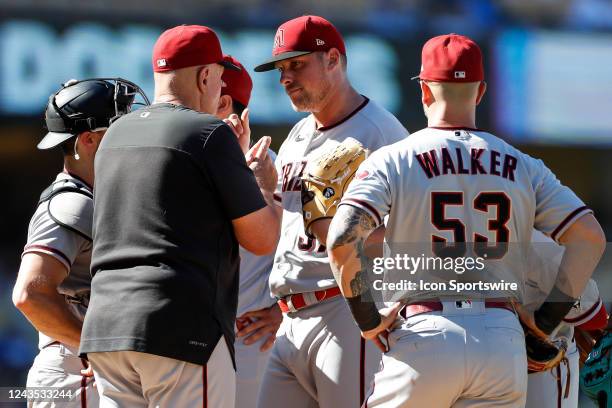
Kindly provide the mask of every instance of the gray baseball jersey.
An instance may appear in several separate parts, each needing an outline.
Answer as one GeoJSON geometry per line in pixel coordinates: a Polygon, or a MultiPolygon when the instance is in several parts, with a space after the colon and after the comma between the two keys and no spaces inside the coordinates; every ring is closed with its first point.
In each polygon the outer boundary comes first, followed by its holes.
{"type": "MultiPolygon", "coordinates": [[[[238,317],[249,311],[258,310],[269,307],[275,303],[275,299],[270,295],[269,284],[269,278],[273,263],[274,255],[257,256],[239,246],[240,263],[239,290],[237,316],[238,317]]],[[[276,159],[276,154],[269,148],[268,153],[273,161],[273,163],[276,159]]]]}
{"type": "MultiPolygon", "coordinates": [[[[276,302],[275,298],[271,296],[269,288],[269,278],[273,263],[274,255],[257,256],[239,246],[240,264],[238,306],[237,315],[238,319],[247,312],[268,308],[276,302]]],[[[271,351],[261,352],[260,348],[268,337],[265,336],[254,344],[247,345],[243,343],[244,339],[236,339],[235,343],[236,377],[236,395],[235,408],[242,408],[253,407],[257,400],[264,371],[271,351]]],[[[274,162],[277,155],[269,148],[268,153],[274,162]]]]}
{"type": "Polygon", "coordinates": [[[292,293],[308,292],[337,286],[333,277],[324,245],[313,239],[306,237],[303,226],[301,197],[300,196],[301,182],[300,178],[308,160],[333,147],[348,138],[352,138],[358,141],[371,152],[409,136],[408,132],[394,116],[375,102],[366,98],[362,105],[350,115],[340,122],[332,126],[317,128],[314,117],[310,115],[296,124],[281,147],[276,162],[279,179],[275,195],[276,202],[283,207],[282,232],[275,256],[273,269],[270,278],[271,293],[279,297],[292,293]]]}
{"type": "MultiPolygon", "coordinates": [[[[57,289],[59,293],[66,296],[66,300],[75,313],[83,320],[89,295],[91,278],[89,269],[90,265],[92,245],[90,237],[93,208],[93,201],[85,195],[74,192],[66,192],[54,196],[49,200],[41,202],[38,206],[29,224],[27,241],[22,256],[31,252],[42,253],[53,257],[64,265],[68,272],[67,276],[57,289]]],[[[65,173],[59,173],[52,188],[57,189],[65,185],[60,181],[75,182],[84,187],[84,183],[65,173]]],[[[40,349],[56,340],[40,332],[39,337],[39,345],[40,349]]],[[[92,189],[85,187],[90,193],[92,189]]]]}
{"type": "MultiPolygon", "coordinates": [[[[58,288],[58,292],[66,297],[66,301],[76,316],[83,320],[88,302],[90,290],[91,231],[93,207],[92,190],[82,181],[66,173],[59,173],[54,182],[43,194],[29,225],[27,241],[23,253],[41,253],[55,258],[66,267],[67,275],[58,288]]],[[[55,387],[72,390],[73,398],[66,403],[66,407],[98,406],[99,402],[98,394],[93,385],[93,379],[81,375],[80,370],[86,367],[86,361],[79,358],[77,350],[60,343],[39,331],[39,351],[27,376],[27,387],[55,387]]],[[[54,404],[44,402],[36,403],[29,402],[27,406],[42,407],[54,404]]]]}
{"type": "Polygon", "coordinates": [[[495,261],[486,265],[507,277],[506,281],[525,282],[523,259],[519,256],[506,256],[504,251],[520,249],[520,245],[529,244],[534,226],[556,241],[574,221],[591,210],[568,188],[562,185],[544,163],[525,154],[491,134],[477,129],[457,128],[430,128],[414,133],[411,137],[373,153],[360,167],[340,205],[347,204],[363,209],[379,224],[383,223],[383,217],[387,216],[385,240],[389,256],[395,257],[405,244],[421,244],[431,249],[433,243],[444,245],[456,242],[478,242],[487,244],[495,261]],[[511,244],[497,246],[498,242],[511,244]]]}

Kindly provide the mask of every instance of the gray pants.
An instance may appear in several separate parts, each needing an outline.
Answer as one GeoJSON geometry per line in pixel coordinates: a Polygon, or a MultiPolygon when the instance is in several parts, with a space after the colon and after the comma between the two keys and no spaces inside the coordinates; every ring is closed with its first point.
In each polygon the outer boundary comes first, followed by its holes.
{"type": "Polygon", "coordinates": [[[548,371],[528,374],[528,388],[526,408],[555,408],[559,407],[558,403],[560,400],[562,408],[577,408],[579,397],[579,353],[574,340],[569,346],[567,354],[568,361],[560,364],[558,368],[554,368],[548,371]],[[568,394],[566,399],[565,397],[566,390],[568,394]]]}
{"type": "Polygon", "coordinates": [[[285,315],[282,323],[265,372],[258,400],[258,408],[358,408],[380,364],[381,354],[373,343],[363,339],[357,326],[343,297],[339,296],[300,310],[291,317],[285,315]]]}
{"type": "Polygon", "coordinates": [[[376,374],[370,395],[364,407],[391,408],[431,407],[444,408],[521,408],[525,406],[527,387],[527,364],[523,330],[516,316],[508,310],[484,307],[484,302],[474,300],[467,309],[455,303],[444,301],[444,311],[416,315],[402,321],[402,325],[390,333],[389,339],[390,349],[382,358],[382,370],[376,374]]]}
{"type": "Polygon", "coordinates": [[[27,387],[34,387],[57,388],[71,391],[73,396],[70,401],[64,400],[41,402],[28,402],[28,408],[52,408],[56,407],[69,408],[98,408],[99,402],[98,391],[93,387],[94,379],[90,377],[85,377],[80,374],[80,370],[86,367],[86,362],[79,358],[76,350],[57,342],[43,348],[36,357],[27,377],[27,387]]]}
{"type": "Polygon", "coordinates": [[[259,349],[265,341],[267,337],[265,337],[250,345],[245,345],[242,339],[236,339],[235,346],[235,354],[237,370],[236,377],[236,408],[255,408],[257,403],[260,388],[263,377],[270,355],[270,350],[262,353],[259,349]]]}
{"type": "Polygon", "coordinates": [[[89,360],[93,368],[98,390],[100,394],[100,408],[144,407],[219,408],[234,408],[235,396],[235,372],[225,340],[221,338],[215,348],[207,364],[203,366],[169,358],[144,353],[129,351],[94,353],[88,353],[89,360]]]}

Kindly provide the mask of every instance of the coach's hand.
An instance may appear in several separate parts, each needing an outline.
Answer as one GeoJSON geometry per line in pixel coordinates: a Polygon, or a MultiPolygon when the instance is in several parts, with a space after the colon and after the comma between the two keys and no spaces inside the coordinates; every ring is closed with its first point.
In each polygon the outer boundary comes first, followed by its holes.
{"type": "Polygon", "coordinates": [[[237,333],[238,338],[245,337],[243,341],[244,345],[251,345],[267,335],[266,341],[260,346],[260,351],[264,352],[271,348],[275,341],[277,332],[282,320],[282,313],[278,305],[275,304],[268,308],[248,312],[237,318],[237,326],[239,330],[237,333]]]}
{"type": "MultiPolygon", "coordinates": [[[[90,363],[88,361],[87,363],[87,367],[83,369],[80,370],[81,375],[84,377],[88,377],[93,379],[94,375],[93,369],[90,363]]],[[[97,382],[93,381],[93,387],[96,388],[97,388],[96,383],[97,382]]]]}
{"type": "Polygon", "coordinates": [[[233,131],[237,138],[241,148],[245,155],[249,150],[251,133],[249,122],[249,111],[246,107],[239,118],[237,114],[232,114],[227,118],[223,120],[233,131]]]}
{"type": "Polygon", "coordinates": [[[403,306],[403,304],[397,301],[395,304],[389,307],[381,309],[379,312],[381,316],[381,323],[375,328],[362,333],[362,335],[365,339],[373,341],[378,348],[384,353],[389,351],[388,336],[400,310],[403,306]]]}
{"type": "Polygon", "coordinates": [[[268,149],[272,139],[268,136],[264,136],[257,141],[245,156],[247,164],[253,172],[260,188],[271,193],[275,190],[277,182],[277,172],[271,158],[268,154],[268,149]]]}

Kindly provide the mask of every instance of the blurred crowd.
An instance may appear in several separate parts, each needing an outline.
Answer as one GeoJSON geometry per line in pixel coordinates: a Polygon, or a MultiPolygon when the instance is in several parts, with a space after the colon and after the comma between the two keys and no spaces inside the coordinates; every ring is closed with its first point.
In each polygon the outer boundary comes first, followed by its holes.
{"type": "Polygon", "coordinates": [[[327,16],[340,24],[370,28],[390,37],[398,37],[413,32],[459,31],[477,33],[495,29],[500,25],[515,25],[527,27],[568,28],[579,30],[612,30],[612,2],[605,0],[294,0],[289,3],[272,0],[175,0],[169,9],[165,0],[132,0],[128,2],[120,0],[0,0],[0,7],[17,11],[31,11],[45,13],[48,9],[58,13],[64,10],[73,13],[114,15],[118,18],[151,18],[157,16],[179,19],[188,18],[192,21],[195,14],[207,20],[245,24],[264,27],[275,26],[278,22],[302,14],[314,13],[327,16]]]}

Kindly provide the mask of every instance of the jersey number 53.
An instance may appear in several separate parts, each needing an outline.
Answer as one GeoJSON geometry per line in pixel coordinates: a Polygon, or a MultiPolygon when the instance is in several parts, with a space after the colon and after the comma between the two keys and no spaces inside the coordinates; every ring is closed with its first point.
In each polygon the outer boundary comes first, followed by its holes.
{"type": "Polygon", "coordinates": [[[496,218],[489,218],[487,224],[488,231],[494,233],[494,239],[491,240],[485,235],[474,232],[471,240],[474,244],[474,251],[478,256],[490,259],[500,259],[507,253],[510,236],[510,231],[506,226],[511,216],[511,199],[503,192],[480,192],[473,200],[468,209],[464,203],[464,192],[431,192],[431,223],[440,231],[453,231],[453,242],[449,243],[447,239],[432,233],[431,237],[433,250],[437,257],[456,257],[463,256],[467,250],[466,243],[466,227],[463,221],[457,218],[447,218],[445,210],[447,206],[463,206],[462,212],[473,211],[479,212],[484,215],[488,214],[490,206],[496,206],[496,218]]]}

